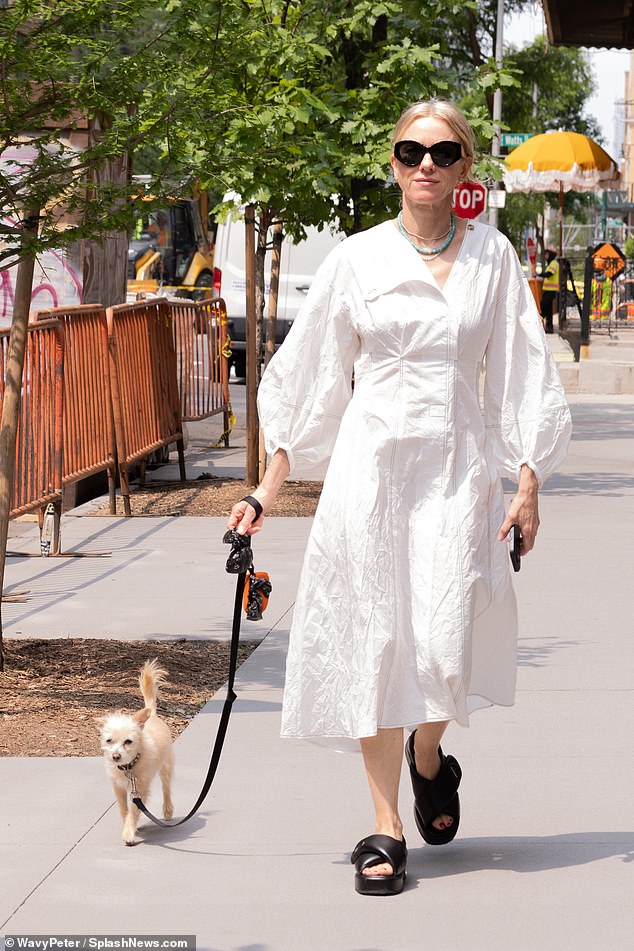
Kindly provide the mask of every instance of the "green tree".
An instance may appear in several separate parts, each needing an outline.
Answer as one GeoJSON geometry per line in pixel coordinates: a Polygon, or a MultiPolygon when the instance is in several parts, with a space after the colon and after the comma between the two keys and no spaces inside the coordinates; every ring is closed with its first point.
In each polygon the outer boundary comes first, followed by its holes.
{"type": "MultiPolygon", "coordinates": [[[[512,72],[504,71],[499,75],[494,63],[498,26],[498,0],[479,0],[479,2],[466,3],[457,7],[447,6],[440,10],[434,21],[434,28],[442,53],[440,68],[446,82],[469,113],[478,108],[486,107],[488,114],[492,116],[493,96],[498,83],[505,92],[515,83],[512,72]]],[[[531,0],[505,0],[505,14],[519,13],[531,5],[531,0]]],[[[488,149],[490,138],[481,144],[488,149]]]]}
{"type": "MultiPolygon", "coordinates": [[[[595,118],[586,114],[586,106],[596,87],[591,66],[585,54],[577,49],[550,46],[543,35],[522,50],[509,50],[506,60],[521,78],[521,85],[507,89],[504,99],[503,118],[505,126],[512,130],[539,134],[551,130],[575,131],[601,141],[600,129],[595,118]]],[[[500,217],[500,226],[519,250],[522,246],[524,230],[527,222],[532,222],[543,254],[543,239],[539,223],[545,204],[557,209],[559,202],[558,196],[555,192],[530,195],[511,193],[507,195],[506,206],[500,217]]],[[[564,215],[580,222],[586,221],[590,210],[597,200],[594,194],[567,192],[564,201],[564,215]]]]}
{"type": "Polygon", "coordinates": [[[562,129],[581,133],[601,141],[600,129],[595,118],[584,114],[588,100],[594,93],[596,85],[590,63],[585,53],[578,49],[551,46],[545,36],[540,36],[531,44],[519,50],[511,50],[506,53],[506,63],[517,72],[521,79],[521,84],[507,90],[504,100],[504,121],[510,128],[537,134],[550,130],[562,129]]]}
{"type": "MultiPolygon", "coordinates": [[[[454,18],[476,6],[468,0],[447,4],[437,1],[396,3],[391,0],[326,0],[325,4],[313,0],[275,1],[267,4],[249,3],[251,59],[243,62],[238,88],[245,109],[231,116],[223,132],[223,153],[233,156],[233,164],[221,161],[226,189],[238,192],[243,200],[270,207],[284,217],[289,233],[301,233],[302,224],[336,221],[349,234],[380,221],[397,208],[398,194],[386,184],[389,170],[389,136],[395,120],[405,106],[426,96],[455,96],[455,75],[446,68],[445,38],[438,22],[445,22],[448,9],[454,18]]],[[[496,69],[484,58],[472,82],[484,91],[496,69]]],[[[474,108],[472,117],[478,129],[490,137],[492,124],[481,107],[474,108]]],[[[218,143],[205,144],[204,137],[197,141],[197,148],[218,159],[218,143]]]]}
{"type": "Polygon", "coordinates": [[[0,266],[25,249],[17,225],[25,202],[40,209],[39,231],[34,243],[36,251],[120,227],[130,214],[126,200],[132,189],[127,174],[117,183],[105,174],[108,164],[143,148],[163,149],[155,184],[161,190],[166,170],[179,165],[170,161],[195,122],[212,123],[235,102],[229,61],[221,60],[218,38],[224,29],[232,33],[242,6],[228,0],[197,4],[184,0],[18,0],[0,10],[0,68],[2,80],[0,107],[0,154],[19,148],[20,175],[12,164],[0,166],[0,199],[6,217],[0,225],[0,266]],[[63,215],[63,235],[58,229],[63,215]]]}

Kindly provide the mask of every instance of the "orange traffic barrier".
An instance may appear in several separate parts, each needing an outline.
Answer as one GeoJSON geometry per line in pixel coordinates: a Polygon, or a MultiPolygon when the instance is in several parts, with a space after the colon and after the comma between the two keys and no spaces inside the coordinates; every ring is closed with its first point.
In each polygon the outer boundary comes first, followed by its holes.
{"type": "Polygon", "coordinates": [[[225,445],[229,446],[230,419],[231,411],[228,382],[227,322],[225,305],[222,298],[199,303],[183,300],[169,300],[176,352],[178,387],[183,421],[201,420],[222,413],[224,418],[224,429],[223,438],[225,445]]]}
{"type": "Polygon", "coordinates": [[[36,313],[36,320],[56,318],[61,321],[64,329],[64,434],[62,468],[63,485],[67,485],[93,474],[103,471],[107,471],[111,515],[116,511],[115,493],[116,453],[109,374],[108,341],[106,311],[100,304],[89,304],[68,308],[62,307],[36,313]]]}
{"type": "Polygon", "coordinates": [[[543,279],[534,277],[529,279],[529,285],[539,312],[541,313],[541,302],[543,286],[543,279]]]}
{"type": "MultiPolygon", "coordinates": [[[[64,334],[60,322],[56,320],[29,324],[26,342],[20,412],[17,435],[15,472],[10,517],[14,518],[52,502],[61,505],[62,489],[63,392],[64,334]]],[[[10,330],[4,328],[0,333],[0,403],[4,396],[4,391],[10,330]]]]}
{"type": "Polygon", "coordinates": [[[616,315],[618,319],[625,320],[629,322],[634,321],[634,301],[628,301],[617,304],[616,315]]]}
{"type": "Polygon", "coordinates": [[[131,515],[129,492],[128,468],[133,462],[144,460],[155,450],[173,443],[177,445],[181,479],[186,479],[182,425],[171,317],[168,303],[163,299],[156,298],[135,303],[118,305],[107,309],[111,390],[121,490],[124,500],[125,515],[131,515]]]}

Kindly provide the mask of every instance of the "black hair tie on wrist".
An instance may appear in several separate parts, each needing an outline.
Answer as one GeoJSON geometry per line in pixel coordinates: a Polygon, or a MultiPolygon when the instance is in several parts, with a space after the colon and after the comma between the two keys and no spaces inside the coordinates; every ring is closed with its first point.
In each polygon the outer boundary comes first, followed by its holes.
{"type": "Polygon", "coordinates": [[[251,505],[255,511],[255,521],[257,521],[263,512],[263,508],[261,504],[255,497],[250,495],[243,497],[242,501],[244,501],[251,505]]]}

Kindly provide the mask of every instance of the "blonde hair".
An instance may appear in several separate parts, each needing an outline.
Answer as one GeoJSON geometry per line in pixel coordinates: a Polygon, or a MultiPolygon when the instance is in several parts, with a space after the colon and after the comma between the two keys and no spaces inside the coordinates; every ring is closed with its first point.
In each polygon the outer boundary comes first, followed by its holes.
{"type": "Polygon", "coordinates": [[[402,114],[394,127],[391,141],[392,145],[401,139],[402,134],[409,125],[418,118],[434,117],[444,120],[451,128],[461,143],[465,157],[473,158],[475,150],[475,140],[473,132],[469,123],[461,109],[452,102],[445,100],[432,99],[415,103],[406,109],[402,114]]]}

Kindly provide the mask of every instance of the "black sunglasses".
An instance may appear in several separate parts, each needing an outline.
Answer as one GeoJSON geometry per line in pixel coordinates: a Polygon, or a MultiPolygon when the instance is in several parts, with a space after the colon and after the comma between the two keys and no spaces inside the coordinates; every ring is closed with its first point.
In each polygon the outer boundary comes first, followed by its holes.
{"type": "Polygon", "coordinates": [[[409,167],[419,166],[425,155],[429,153],[434,164],[439,167],[446,168],[456,163],[462,157],[462,148],[460,143],[452,141],[440,141],[428,147],[418,142],[409,140],[405,140],[394,143],[394,154],[398,161],[409,167]]]}

